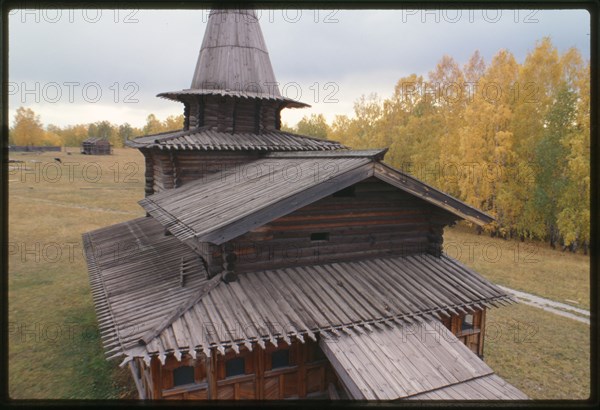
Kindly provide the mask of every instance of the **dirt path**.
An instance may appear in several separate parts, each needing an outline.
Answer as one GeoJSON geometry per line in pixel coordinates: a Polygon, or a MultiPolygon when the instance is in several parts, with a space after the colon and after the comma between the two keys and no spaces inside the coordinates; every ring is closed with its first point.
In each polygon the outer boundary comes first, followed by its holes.
{"type": "Polygon", "coordinates": [[[537,296],[532,294],[497,285],[500,288],[512,294],[521,302],[525,304],[540,308],[549,312],[578,321],[590,325],[590,313],[589,311],[566,304],[537,296]]]}

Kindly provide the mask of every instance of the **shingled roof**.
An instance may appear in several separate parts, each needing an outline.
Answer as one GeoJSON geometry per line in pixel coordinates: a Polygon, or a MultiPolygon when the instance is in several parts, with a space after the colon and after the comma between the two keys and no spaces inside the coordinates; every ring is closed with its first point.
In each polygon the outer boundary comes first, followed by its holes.
{"type": "Polygon", "coordinates": [[[102,338],[109,356],[146,357],[157,355],[162,361],[170,352],[181,358],[182,352],[211,354],[211,348],[224,352],[226,348],[252,347],[253,343],[263,346],[281,337],[288,342],[292,336],[301,340],[325,332],[336,336],[350,328],[366,331],[420,323],[425,318],[431,319],[511,303],[509,295],[473,271],[450,258],[423,254],[404,257],[394,256],[358,261],[320,264],[245,273],[234,282],[226,283],[217,276],[208,280],[201,258],[173,236],[165,236],[163,227],[151,217],[144,217],[84,234],[84,245],[102,338]]]}
{"type": "Polygon", "coordinates": [[[373,400],[424,399],[498,400],[502,399],[523,400],[528,398],[523,393],[494,374],[492,369],[478,357],[463,343],[438,321],[425,320],[417,326],[402,326],[365,332],[350,331],[337,337],[325,337],[320,340],[320,345],[342,381],[352,399],[373,400]]]}
{"type": "Polygon", "coordinates": [[[272,68],[267,49],[257,17],[254,10],[230,10],[211,10],[190,89],[160,93],[159,97],[180,101],[183,96],[190,95],[216,95],[281,101],[285,107],[308,107],[309,105],[282,96],[272,68]]]}
{"type": "Polygon", "coordinates": [[[336,141],[328,140],[281,131],[269,131],[258,134],[248,133],[233,133],[220,132],[208,127],[169,132],[141,137],[126,142],[128,146],[136,148],[157,148],[163,150],[225,151],[310,151],[347,149],[344,145],[336,141]]]}

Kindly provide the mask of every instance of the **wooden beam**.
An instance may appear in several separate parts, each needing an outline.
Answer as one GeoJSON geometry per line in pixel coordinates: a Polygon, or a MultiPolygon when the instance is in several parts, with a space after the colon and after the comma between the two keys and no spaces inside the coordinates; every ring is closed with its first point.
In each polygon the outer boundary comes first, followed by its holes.
{"type": "Polygon", "coordinates": [[[208,390],[208,398],[211,400],[217,400],[217,354],[215,353],[209,356],[205,354],[205,362],[207,374],[208,390]]]}
{"type": "Polygon", "coordinates": [[[396,187],[414,195],[438,207],[446,210],[462,218],[481,226],[492,222],[494,219],[490,216],[445,193],[434,188],[402,172],[381,163],[374,164],[375,177],[396,187]]]}
{"type": "Polygon", "coordinates": [[[142,379],[137,374],[141,372],[141,371],[138,366],[139,365],[133,360],[128,363],[131,372],[133,376],[134,382],[138,391],[139,399],[143,400],[147,398],[142,379]]]}
{"type": "Polygon", "coordinates": [[[366,398],[361,391],[351,378],[347,376],[347,373],[340,363],[337,359],[335,353],[331,349],[328,344],[321,340],[319,343],[319,345],[327,357],[334,370],[338,377],[342,382],[348,391],[350,398],[357,400],[363,400],[366,398]]]}
{"type": "Polygon", "coordinates": [[[156,357],[152,357],[150,364],[151,368],[152,392],[152,399],[162,399],[162,384],[161,365],[159,361],[156,357]]]}
{"type": "Polygon", "coordinates": [[[339,400],[340,398],[336,388],[335,387],[333,383],[329,383],[328,388],[329,399],[332,400],[339,400]]]}
{"type": "Polygon", "coordinates": [[[144,334],[139,340],[139,344],[146,345],[153,339],[158,336],[161,332],[197,303],[209,292],[221,283],[221,279],[220,276],[216,276],[207,281],[197,292],[196,294],[191,297],[185,302],[180,305],[170,314],[166,316],[166,318],[157,325],[144,334]]]}

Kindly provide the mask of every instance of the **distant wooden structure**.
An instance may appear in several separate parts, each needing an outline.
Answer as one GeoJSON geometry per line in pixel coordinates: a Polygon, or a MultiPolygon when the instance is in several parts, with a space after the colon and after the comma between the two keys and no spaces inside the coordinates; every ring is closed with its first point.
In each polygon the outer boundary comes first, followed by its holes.
{"type": "Polygon", "coordinates": [[[511,296],[470,269],[442,253],[443,228],[463,218],[481,226],[493,220],[488,215],[382,162],[386,150],[352,151],[338,143],[280,131],[280,110],[305,105],[280,96],[257,19],[253,11],[216,10],[211,12],[191,88],[158,95],[184,103],[185,124],[182,130],[137,138],[127,144],[140,149],[146,159],[146,197],[140,203],[148,216],[86,233],[83,237],[92,290],[103,340],[109,358],[124,357],[122,365],[129,365],[141,399],[270,399],[315,398],[386,400],[409,399],[527,399],[524,394],[497,376],[483,361],[486,309],[513,303],[511,296]]]}
{"type": "Polygon", "coordinates": [[[82,142],[81,153],[87,155],[112,155],[112,144],[105,138],[94,137],[90,137],[82,142]]]}

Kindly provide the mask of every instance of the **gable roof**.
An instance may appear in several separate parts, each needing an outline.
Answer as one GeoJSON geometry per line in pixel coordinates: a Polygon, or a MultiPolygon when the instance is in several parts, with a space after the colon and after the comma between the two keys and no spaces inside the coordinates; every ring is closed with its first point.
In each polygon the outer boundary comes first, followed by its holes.
{"type": "Polygon", "coordinates": [[[211,348],[223,352],[229,347],[236,349],[243,345],[251,349],[253,344],[264,345],[279,338],[289,341],[291,337],[314,338],[316,333],[340,334],[351,328],[365,330],[420,322],[424,318],[435,318],[510,303],[510,295],[453,259],[425,254],[405,257],[389,257],[358,261],[322,264],[245,273],[232,283],[223,283],[218,275],[209,280],[198,256],[173,236],[165,236],[163,227],[152,218],[144,217],[84,234],[84,246],[102,339],[109,356],[146,357],[157,355],[163,360],[170,352],[180,359],[182,352],[211,354],[211,348]],[[187,275],[182,286],[182,265],[187,275]]]}
{"type": "Polygon", "coordinates": [[[265,158],[234,167],[174,189],[148,196],[139,202],[142,207],[182,241],[193,240],[221,244],[249,231],[354,184],[373,176],[450,213],[480,225],[491,222],[492,218],[484,213],[404,173],[378,162],[387,150],[359,151],[281,153],[267,154],[265,158]]]}
{"type": "Polygon", "coordinates": [[[337,141],[327,140],[280,131],[264,131],[260,134],[248,133],[231,133],[221,132],[205,127],[175,131],[140,137],[125,142],[128,146],[136,148],[157,148],[163,150],[225,151],[303,151],[332,150],[343,149],[347,148],[337,141]]]}
{"type": "Polygon", "coordinates": [[[90,137],[85,140],[81,142],[84,143],[103,143],[110,144],[110,141],[105,137],[90,137]]]}

